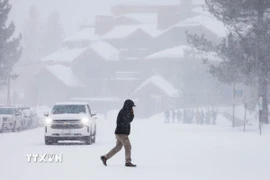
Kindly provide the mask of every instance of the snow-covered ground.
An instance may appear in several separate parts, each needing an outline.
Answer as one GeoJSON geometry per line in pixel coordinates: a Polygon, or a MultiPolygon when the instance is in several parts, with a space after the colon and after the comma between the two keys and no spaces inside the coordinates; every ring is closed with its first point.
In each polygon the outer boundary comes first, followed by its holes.
{"type": "Polygon", "coordinates": [[[215,126],[210,126],[174,124],[164,124],[162,116],[158,115],[146,120],[135,119],[132,128],[131,140],[133,147],[132,153],[133,161],[139,166],[136,168],[128,168],[124,167],[124,150],[108,161],[108,166],[104,167],[100,160],[100,156],[109,151],[115,144],[114,132],[115,124],[115,113],[111,113],[106,120],[99,119],[98,123],[98,130],[97,143],[90,146],[76,144],[70,145],[60,145],[44,146],[44,129],[40,128],[19,133],[8,133],[0,134],[0,167],[1,171],[0,176],[0,180],[90,180],[142,180],[146,179],[165,180],[163,179],[174,180],[252,180],[258,179],[263,180],[269,180],[269,175],[270,157],[269,159],[270,146],[269,142],[270,134],[266,133],[260,137],[255,127],[248,127],[248,133],[243,133],[240,128],[233,129],[224,123],[222,116],[219,116],[219,125],[215,126]],[[63,163],[27,163],[26,154],[38,154],[63,154],[63,163]]]}

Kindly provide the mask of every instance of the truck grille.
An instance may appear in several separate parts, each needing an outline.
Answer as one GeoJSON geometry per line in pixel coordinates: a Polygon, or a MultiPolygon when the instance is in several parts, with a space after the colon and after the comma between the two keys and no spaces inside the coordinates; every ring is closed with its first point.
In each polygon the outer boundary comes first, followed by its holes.
{"type": "Polygon", "coordinates": [[[79,129],[83,128],[83,124],[52,124],[51,127],[53,129],[79,129]]]}
{"type": "Polygon", "coordinates": [[[3,119],[3,122],[8,122],[9,119],[6,117],[1,118],[3,119]]]}
{"type": "Polygon", "coordinates": [[[75,120],[53,120],[53,122],[51,126],[52,129],[79,129],[83,128],[83,124],[81,124],[81,120],[73,119],[75,120]]]}
{"type": "Polygon", "coordinates": [[[64,120],[53,120],[53,123],[67,123],[65,122],[72,123],[77,123],[81,121],[82,120],[75,119],[71,120],[67,120],[63,119],[64,120]]]}

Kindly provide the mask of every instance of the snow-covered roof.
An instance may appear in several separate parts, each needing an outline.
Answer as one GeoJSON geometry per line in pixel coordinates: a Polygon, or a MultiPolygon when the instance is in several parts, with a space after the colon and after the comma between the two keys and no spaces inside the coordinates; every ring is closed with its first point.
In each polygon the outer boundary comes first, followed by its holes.
{"type": "Polygon", "coordinates": [[[157,75],[155,76],[153,76],[145,81],[134,91],[132,95],[133,95],[149,84],[152,84],[156,86],[160,89],[166,94],[170,97],[179,97],[179,92],[172,84],[162,77],[157,75]]]}
{"type": "Polygon", "coordinates": [[[138,26],[130,25],[126,26],[117,26],[115,27],[110,31],[101,37],[103,39],[120,39],[125,38],[129,36],[138,30],[138,26]]]}
{"type": "Polygon", "coordinates": [[[91,48],[91,49],[107,61],[115,61],[119,60],[119,52],[116,48],[109,44],[105,42],[99,41],[95,42],[94,42],[89,46],[85,48],[77,48],[67,49],[69,48],[62,49],[42,59],[41,61],[46,61],[46,62],[50,61],[58,63],[67,62],[71,63],[72,62],[78,58],[91,48]]]}
{"type": "Polygon", "coordinates": [[[50,65],[45,67],[47,71],[48,71],[59,80],[64,84],[69,87],[80,87],[84,86],[82,84],[77,78],[74,74],[71,68],[61,65],[50,65]]]}
{"type": "Polygon", "coordinates": [[[140,28],[141,29],[146,32],[153,37],[156,37],[164,32],[166,30],[161,30],[157,29],[157,25],[155,24],[150,24],[148,25],[141,25],[140,28]]]}
{"type": "MultiPolygon", "coordinates": [[[[148,5],[159,6],[177,5],[180,5],[181,1],[182,0],[161,0],[149,1],[137,0],[136,2],[134,1],[127,2],[123,3],[123,5],[128,6],[144,6],[148,5]]],[[[200,5],[204,4],[204,0],[189,0],[192,1],[193,6],[194,5],[200,5]]]]}
{"type": "Polygon", "coordinates": [[[46,61],[46,62],[50,61],[57,62],[72,62],[83,54],[87,49],[88,48],[82,48],[68,49],[64,48],[66,49],[62,49],[42,59],[41,61],[46,61]]]}
{"type": "Polygon", "coordinates": [[[214,18],[207,16],[203,15],[199,15],[194,17],[186,19],[185,20],[180,22],[173,26],[176,27],[183,27],[198,26],[202,26],[216,34],[217,36],[221,37],[225,37],[227,34],[226,28],[223,23],[219,21],[214,18]]]}
{"type": "Polygon", "coordinates": [[[212,52],[204,52],[196,50],[196,49],[189,46],[183,45],[181,45],[179,46],[161,51],[150,55],[145,58],[147,60],[166,59],[166,60],[168,59],[179,60],[184,58],[185,57],[185,53],[192,53],[193,57],[199,59],[207,59],[209,63],[218,63],[222,62],[222,59],[216,54],[212,52]]]}
{"type": "Polygon", "coordinates": [[[101,37],[103,39],[122,39],[127,37],[131,35],[137,31],[140,30],[144,31],[144,32],[153,37],[157,36],[163,32],[163,31],[158,30],[156,25],[154,24],[151,24],[147,25],[129,25],[115,26],[112,30],[101,37]]]}
{"type": "Polygon", "coordinates": [[[137,14],[133,13],[135,14],[131,14],[123,15],[128,18],[133,19],[143,24],[153,24],[157,23],[157,14],[155,13],[149,13],[137,14]]]}
{"type": "Polygon", "coordinates": [[[105,42],[99,41],[100,42],[96,42],[90,45],[90,46],[92,49],[94,51],[105,60],[108,61],[118,61],[120,57],[119,56],[119,52],[116,48],[109,44],[105,42]]]}
{"type": "Polygon", "coordinates": [[[159,52],[153,53],[155,54],[150,55],[144,59],[161,59],[165,58],[169,59],[167,58],[177,59],[184,58],[185,54],[185,52],[192,49],[190,46],[182,45],[180,46],[178,46],[173,48],[167,49],[159,52]]]}
{"type": "Polygon", "coordinates": [[[95,28],[84,28],[80,30],[80,31],[73,35],[68,37],[63,41],[67,42],[82,41],[95,41],[99,39],[99,35],[98,37],[95,33],[95,28]]]}

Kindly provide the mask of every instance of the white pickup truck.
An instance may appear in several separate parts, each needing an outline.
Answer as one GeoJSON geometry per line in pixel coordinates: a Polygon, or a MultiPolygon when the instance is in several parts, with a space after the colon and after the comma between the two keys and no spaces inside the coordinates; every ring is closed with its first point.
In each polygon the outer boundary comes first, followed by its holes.
{"type": "Polygon", "coordinates": [[[90,145],[96,141],[96,127],[97,129],[96,122],[96,114],[92,113],[88,103],[68,102],[70,103],[59,103],[55,104],[50,113],[45,113],[46,118],[45,123],[45,144],[48,145],[58,143],[58,141],[71,140],[75,140],[84,141],[86,145],[90,145]]]}

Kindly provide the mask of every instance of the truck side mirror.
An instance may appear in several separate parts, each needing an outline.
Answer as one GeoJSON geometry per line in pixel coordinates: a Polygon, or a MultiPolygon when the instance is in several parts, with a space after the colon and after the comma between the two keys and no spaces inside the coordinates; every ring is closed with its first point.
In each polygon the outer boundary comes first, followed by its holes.
{"type": "Polygon", "coordinates": [[[97,114],[94,110],[91,114],[91,116],[96,116],[97,114]]]}
{"type": "Polygon", "coordinates": [[[49,115],[49,112],[45,112],[44,115],[46,117],[50,116],[49,115]]]}

